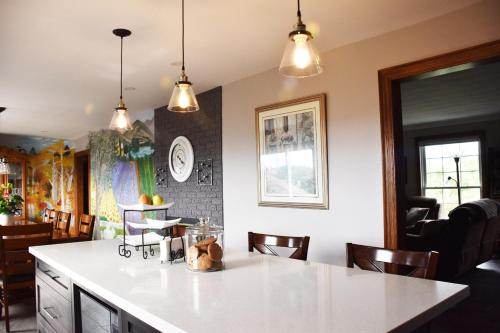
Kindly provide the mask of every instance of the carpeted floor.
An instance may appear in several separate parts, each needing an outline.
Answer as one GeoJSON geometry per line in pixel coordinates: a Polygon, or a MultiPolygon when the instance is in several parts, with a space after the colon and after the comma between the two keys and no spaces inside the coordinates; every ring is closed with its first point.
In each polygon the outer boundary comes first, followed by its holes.
{"type": "Polygon", "coordinates": [[[431,333],[466,333],[470,332],[491,333],[500,333],[500,258],[497,257],[484,264],[480,265],[473,271],[458,279],[456,283],[466,284],[470,286],[471,290],[471,296],[466,300],[456,306],[434,320],[431,325],[431,333]]]}

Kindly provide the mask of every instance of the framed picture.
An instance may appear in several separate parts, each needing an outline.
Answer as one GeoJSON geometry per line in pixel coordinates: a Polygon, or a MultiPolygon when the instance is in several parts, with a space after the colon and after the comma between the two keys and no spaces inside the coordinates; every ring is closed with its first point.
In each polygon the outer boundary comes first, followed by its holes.
{"type": "Polygon", "coordinates": [[[326,124],[326,94],[322,94],[256,108],[257,171],[258,175],[258,205],[266,206],[328,209],[328,178],[326,124]]]}

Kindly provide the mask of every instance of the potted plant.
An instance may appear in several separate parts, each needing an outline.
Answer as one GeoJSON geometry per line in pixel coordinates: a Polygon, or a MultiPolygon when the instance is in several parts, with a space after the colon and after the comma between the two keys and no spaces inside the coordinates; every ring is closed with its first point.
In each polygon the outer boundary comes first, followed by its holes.
{"type": "Polygon", "coordinates": [[[23,204],[23,200],[21,196],[16,194],[12,194],[13,185],[9,183],[0,185],[0,191],[2,192],[2,196],[0,198],[0,225],[9,225],[14,223],[14,216],[21,212],[23,204]]]}

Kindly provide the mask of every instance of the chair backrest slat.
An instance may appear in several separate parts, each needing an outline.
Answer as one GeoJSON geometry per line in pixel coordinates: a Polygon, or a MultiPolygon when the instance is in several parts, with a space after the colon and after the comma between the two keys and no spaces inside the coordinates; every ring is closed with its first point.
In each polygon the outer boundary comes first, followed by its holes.
{"type": "Polygon", "coordinates": [[[304,260],[307,260],[308,248],[310,237],[306,236],[302,237],[285,236],[262,234],[250,232],[248,234],[248,251],[253,253],[254,249],[263,254],[278,256],[278,254],[272,247],[292,248],[296,249],[290,256],[289,258],[304,260]]]}
{"type": "Polygon", "coordinates": [[[421,252],[397,250],[393,250],[382,248],[349,243],[346,244],[347,260],[347,266],[353,268],[355,265],[364,270],[381,272],[385,272],[384,268],[375,264],[378,262],[388,264],[393,264],[410,268],[405,275],[410,276],[431,279],[435,278],[437,269],[438,253],[433,251],[427,252],[421,252]]]}
{"type": "Polygon", "coordinates": [[[49,210],[49,222],[54,222],[56,221],[59,214],[59,212],[55,210],[49,210]]]}

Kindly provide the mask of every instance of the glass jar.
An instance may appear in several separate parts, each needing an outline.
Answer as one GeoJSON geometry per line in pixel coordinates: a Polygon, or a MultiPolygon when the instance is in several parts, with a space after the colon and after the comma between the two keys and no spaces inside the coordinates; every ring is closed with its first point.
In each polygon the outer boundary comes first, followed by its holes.
{"type": "Polygon", "coordinates": [[[224,246],[224,235],[223,228],[215,225],[210,225],[207,218],[202,218],[198,224],[186,228],[187,248],[186,261],[189,269],[193,271],[207,272],[218,271],[224,268],[223,258],[224,246]]]}

